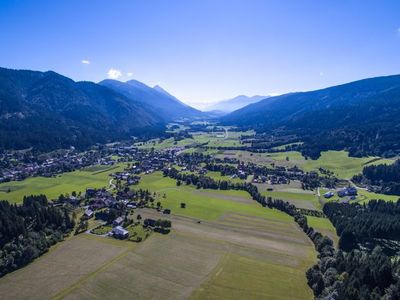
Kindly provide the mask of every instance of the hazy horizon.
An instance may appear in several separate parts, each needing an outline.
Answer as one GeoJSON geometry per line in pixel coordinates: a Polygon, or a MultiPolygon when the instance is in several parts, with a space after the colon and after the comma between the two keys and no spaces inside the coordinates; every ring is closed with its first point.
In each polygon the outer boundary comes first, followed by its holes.
{"type": "Polygon", "coordinates": [[[185,103],[200,108],[220,100],[228,99],[241,95],[265,95],[314,90],[365,78],[396,74],[400,73],[400,23],[399,19],[400,3],[394,1],[384,4],[371,1],[308,2],[288,1],[284,2],[255,0],[251,1],[202,1],[197,3],[177,1],[119,1],[117,5],[107,1],[28,1],[22,2],[2,1],[0,5],[0,37],[2,44],[0,66],[14,69],[52,70],[78,81],[84,80],[98,82],[106,78],[111,78],[123,81],[136,79],[150,86],[159,85],[185,103]]]}

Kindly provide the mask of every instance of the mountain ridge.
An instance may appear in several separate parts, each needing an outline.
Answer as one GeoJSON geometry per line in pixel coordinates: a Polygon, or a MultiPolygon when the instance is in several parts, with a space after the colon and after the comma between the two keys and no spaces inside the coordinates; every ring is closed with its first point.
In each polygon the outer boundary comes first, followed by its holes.
{"type": "Polygon", "coordinates": [[[266,99],[270,97],[271,96],[264,96],[256,95],[252,96],[240,95],[233,98],[229,99],[222,100],[215,103],[206,108],[206,112],[219,111],[225,113],[229,113],[234,111],[251,104],[256,103],[264,99],[266,99]]]}
{"type": "Polygon", "coordinates": [[[172,121],[178,118],[186,118],[201,117],[203,113],[187,105],[176,98],[160,87],[156,88],[152,88],[141,82],[136,80],[130,80],[126,82],[117,81],[117,80],[106,79],[98,83],[107,87],[133,100],[150,106],[159,113],[165,122],[172,121]]]}
{"type": "Polygon", "coordinates": [[[108,88],[86,81],[76,82],[69,78],[52,71],[46,72],[0,68],[0,148],[8,148],[19,149],[33,147],[46,150],[73,146],[80,148],[99,142],[107,142],[113,140],[127,138],[133,135],[139,135],[143,133],[145,127],[149,134],[161,131],[164,123],[159,115],[148,107],[132,100],[108,88]]]}
{"type": "Polygon", "coordinates": [[[391,132],[400,126],[400,75],[391,75],[364,79],[314,91],[291,93],[269,98],[235,111],[221,118],[223,124],[232,124],[257,128],[261,132],[281,129],[295,133],[307,141],[304,147],[310,147],[303,152],[308,153],[312,158],[319,155],[320,150],[335,149],[344,149],[349,150],[351,155],[355,156],[368,155],[376,155],[391,156],[400,153],[400,143],[395,139],[400,138],[400,134],[391,132]],[[389,144],[394,144],[391,148],[389,144]]]}

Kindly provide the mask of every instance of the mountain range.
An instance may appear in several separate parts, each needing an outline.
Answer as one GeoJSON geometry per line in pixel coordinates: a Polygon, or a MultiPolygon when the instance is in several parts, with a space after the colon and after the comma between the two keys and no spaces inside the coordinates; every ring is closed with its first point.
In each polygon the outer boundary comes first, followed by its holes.
{"type": "MultiPolygon", "coordinates": [[[[151,87],[134,80],[123,82],[112,80],[104,80],[97,84],[92,82],[76,82],[52,71],[44,72],[0,68],[0,149],[21,149],[31,147],[48,150],[73,146],[81,148],[98,143],[103,143],[136,136],[159,136],[165,133],[165,124],[175,119],[187,119],[206,118],[211,114],[205,114],[183,103],[159,86],[151,87]]],[[[260,96],[251,97],[241,96],[222,102],[220,109],[228,110],[248,102],[258,101],[230,113],[218,119],[222,124],[254,129],[259,133],[275,134],[293,136],[304,142],[299,149],[306,156],[317,158],[322,150],[348,150],[352,156],[363,156],[368,155],[391,156],[400,155],[400,74],[366,79],[314,91],[293,93],[267,98],[260,96]]]]}
{"type": "Polygon", "coordinates": [[[158,135],[164,132],[166,122],[177,117],[189,117],[202,114],[200,112],[182,103],[171,95],[161,92],[161,88],[152,89],[137,81],[123,83],[104,81],[100,84],[89,82],[76,82],[66,77],[51,71],[43,72],[24,70],[15,70],[0,68],[0,149],[21,149],[31,147],[47,150],[72,146],[82,148],[98,142],[102,143],[115,140],[141,135],[158,135]],[[131,86],[133,93],[126,92],[131,86]]]}
{"type": "Polygon", "coordinates": [[[260,101],[269,97],[270,96],[262,96],[256,95],[251,97],[244,95],[240,95],[236,97],[231,99],[229,99],[220,101],[206,108],[206,111],[211,111],[225,113],[229,113],[244,107],[250,104],[252,104],[260,101]]]}
{"type": "Polygon", "coordinates": [[[186,118],[201,117],[203,113],[185,104],[160,87],[156,86],[152,88],[136,80],[132,80],[125,82],[115,80],[107,79],[100,82],[98,84],[111,89],[139,103],[146,105],[150,105],[158,114],[164,122],[171,121],[178,118],[186,118]]]}
{"type": "Polygon", "coordinates": [[[392,156],[400,153],[400,75],[394,75],[361,80],[345,84],[314,91],[286,94],[269,98],[247,106],[223,117],[221,121],[225,124],[255,128],[260,132],[278,131],[289,133],[295,133],[305,141],[304,153],[316,158],[321,150],[334,149],[347,149],[353,156],[368,155],[377,155],[392,156]]]}

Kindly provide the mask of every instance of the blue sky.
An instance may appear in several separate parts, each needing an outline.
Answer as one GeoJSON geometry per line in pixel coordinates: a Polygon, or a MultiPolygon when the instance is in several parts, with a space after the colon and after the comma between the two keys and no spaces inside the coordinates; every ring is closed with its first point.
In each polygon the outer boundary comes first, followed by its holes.
{"type": "Polygon", "coordinates": [[[144,0],[140,1],[104,0],[11,1],[0,0],[0,66],[20,69],[53,70],[76,80],[99,81],[110,76],[124,81],[133,78],[150,85],[158,84],[185,102],[199,106],[205,103],[233,97],[243,93],[248,95],[281,93],[316,89],[363,78],[400,73],[400,1],[336,0],[295,1],[241,0],[144,0]]]}

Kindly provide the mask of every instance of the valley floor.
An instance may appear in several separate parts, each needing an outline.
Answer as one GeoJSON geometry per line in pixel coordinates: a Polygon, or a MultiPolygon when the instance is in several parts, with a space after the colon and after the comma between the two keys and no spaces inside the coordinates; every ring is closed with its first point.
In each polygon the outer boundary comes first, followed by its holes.
{"type": "MultiPolygon", "coordinates": [[[[10,299],[125,299],[129,298],[152,299],[205,299],[259,298],[278,299],[312,299],[312,293],[307,284],[304,272],[317,260],[313,244],[292,219],[284,213],[259,206],[245,194],[233,195],[231,191],[219,191],[203,190],[202,198],[198,201],[190,200],[197,190],[183,186],[180,194],[187,198],[187,208],[174,212],[175,203],[180,201],[174,182],[155,174],[147,183],[143,179],[142,188],[149,184],[158,184],[160,191],[167,193],[163,206],[172,208],[173,215],[162,215],[162,218],[171,218],[173,231],[168,235],[153,234],[145,241],[139,244],[86,234],[75,236],[56,246],[51,251],[27,266],[0,279],[1,298],[10,299]],[[210,214],[203,212],[202,207],[207,207],[210,214]],[[201,200],[200,207],[193,204],[201,200]]],[[[153,209],[142,209],[135,211],[144,217],[161,218],[160,213],[153,209]]]]}

